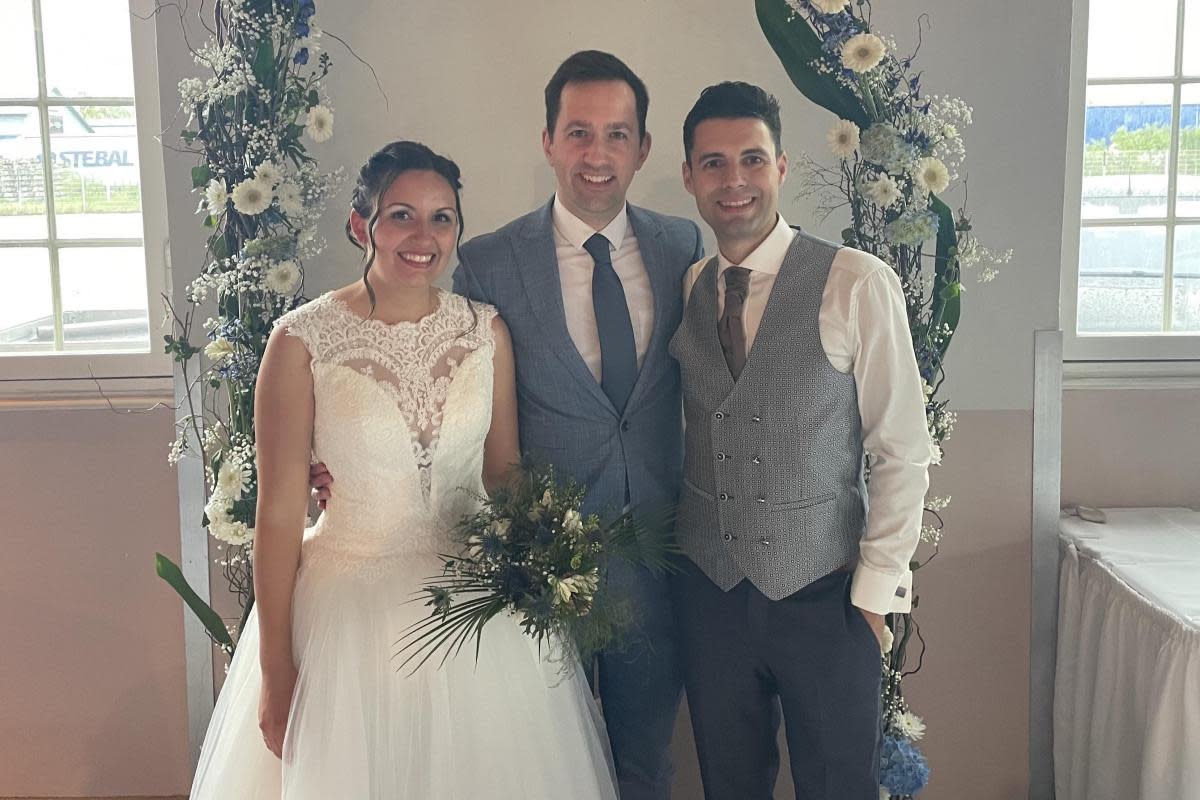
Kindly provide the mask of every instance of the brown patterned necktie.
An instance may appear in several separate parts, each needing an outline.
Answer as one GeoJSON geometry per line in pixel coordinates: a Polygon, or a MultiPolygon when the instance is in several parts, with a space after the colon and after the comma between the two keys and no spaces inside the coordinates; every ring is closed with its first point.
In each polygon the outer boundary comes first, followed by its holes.
{"type": "Polygon", "coordinates": [[[724,307],[718,325],[718,337],[730,372],[735,381],[739,378],[747,359],[747,352],[743,318],[743,310],[749,287],[750,270],[742,267],[732,266],[724,271],[725,288],[724,307]]]}

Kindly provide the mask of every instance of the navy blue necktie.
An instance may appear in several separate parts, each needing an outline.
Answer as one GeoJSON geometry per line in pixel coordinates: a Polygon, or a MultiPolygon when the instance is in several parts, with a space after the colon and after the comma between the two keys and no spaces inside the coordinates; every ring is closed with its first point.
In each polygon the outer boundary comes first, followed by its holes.
{"type": "Polygon", "coordinates": [[[619,413],[623,413],[637,377],[637,357],[634,335],[625,294],[619,277],[612,266],[608,241],[602,234],[596,233],[583,245],[595,262],[592,283],[593,301],[601,350],[601,387],[619,413]]]}

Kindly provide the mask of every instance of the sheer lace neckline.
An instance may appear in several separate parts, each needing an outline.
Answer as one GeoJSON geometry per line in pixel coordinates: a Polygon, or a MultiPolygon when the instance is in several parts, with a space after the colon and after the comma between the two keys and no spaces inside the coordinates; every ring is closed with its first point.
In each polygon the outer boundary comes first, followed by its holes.
{"type": "Polygon", "coordinates": [[[357,323],[368,326],[376,326],[383,329],[400,330],[407,330],[427,328],[432,322],[446,311],[445,295],[449,294],[444,290],[438,288],[435,292],[435,304],[433,309],[418,320],[414,321],[404,320],[390,323],[374,318],[366,318],[357,313],[348,302],[338,297],[332,292],[326,293],[323,297],[330,306],[357,323]]]}

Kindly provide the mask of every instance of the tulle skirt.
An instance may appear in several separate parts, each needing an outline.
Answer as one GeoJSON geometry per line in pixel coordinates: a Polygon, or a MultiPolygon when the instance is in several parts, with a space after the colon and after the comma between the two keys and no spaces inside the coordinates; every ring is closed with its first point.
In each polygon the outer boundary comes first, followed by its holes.
{"type": "Polygon", "coordinates": [[[257,614],[249,618],[207,731],[190,797],[194,800],[399,800],[505,800],[616,799],[616,794],[602,721],[579,668],[564,674],[561,662],[539,650],[507,614],[486,624],[477,660],[473,642],[440,667],[436,656],[414,673],[398,671],[394,643],[407,626],[429,614],[421,599],[413,601],[423,579],[438,573],[440,563],[432,556],[408,554],[386,557],[349,556],[321,545],[320,538],[306,541],[293,599],[293,649],[299,675],[290,712],[282,762],[265,747],[257,721],[261,681],[257,614]]]}

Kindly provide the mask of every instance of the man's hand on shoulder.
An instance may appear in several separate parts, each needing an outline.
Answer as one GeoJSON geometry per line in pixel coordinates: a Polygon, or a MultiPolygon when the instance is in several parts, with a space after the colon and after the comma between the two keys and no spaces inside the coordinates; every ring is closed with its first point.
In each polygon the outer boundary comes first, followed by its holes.
{"type": "Polygon", "coordinates": [[[331,497],[330,487],[334,481],[333,477],[323,462],[318,462],[310,466],[310,486],[314,498],[321,509],[325,509],[328,501],[331,497]]]}

